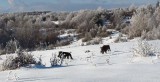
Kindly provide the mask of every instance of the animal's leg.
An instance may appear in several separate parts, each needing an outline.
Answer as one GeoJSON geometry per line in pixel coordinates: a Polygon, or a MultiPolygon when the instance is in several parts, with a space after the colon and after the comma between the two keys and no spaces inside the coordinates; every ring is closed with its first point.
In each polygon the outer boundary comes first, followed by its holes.
{"type": "Polygon", "coordinates": [[[63,53],[61,53],[57,56],[61,59],[63,55],[63,53]]]}
{"type": "Polygon", "coordinates": [[[101,51],[102,54],[104,54],[104,51],[101,51]]]}
{"type": "Polygon", "coordinates": [[[67,59],[69,59],[69,56],[67,56],[67,59]]]}
{"type": "Polygon", "coordinates": [[[107,51],[104,52],[107,54],[107,51]]]}
{"type": "Polygon", "coordinates": [[[72,55],[70,55],[70,58],[73,59],[72,55]]]}

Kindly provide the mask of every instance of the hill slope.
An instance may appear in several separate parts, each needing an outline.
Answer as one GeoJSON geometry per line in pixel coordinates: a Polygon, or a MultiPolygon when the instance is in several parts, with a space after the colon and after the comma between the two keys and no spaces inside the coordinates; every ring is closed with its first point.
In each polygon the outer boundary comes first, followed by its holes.
{"type": "MultiPolygon", "coordinates": [[[[0,82],[105,82],[154,82],[158,82],[160,81],[159,77],[160,73],[159,71],[160,67],[160,61],[156,57],[138,58],[133,58],[132,55],[132,49],[135,44],[135,42],[127,42],[125,43],[112,43],[110,44],[111,48],[112,51],[107,54],[101,54],[100,51],[100,46],[104,45],[103,44],[97,45],[84,46],[70,47],[63,47],[59,49],[42,51],[37,51],[31,52],[33,53],[35,58],[40,57],[38,56],[42,55],[42,61],[45,66],[46,67],[36,67],[34,66],[30,68],[21,68],[16,70],[0,72],[0,82]],[[73,56],[74,60],[65,60],[65,62],[61,67],[57,67],[51,68],[49,63],[51,55],[56,53],[57,55],[58,51],[62,51],[73,52],[71,53],[73,56]],[[86,49],[92,51],[88,53],[85,53],[86,49]],[[17,81],[15,79],[15,77],[17,77],[17,81]]],[[[159,39],[155,41],[150,41],[149,43],[153,44],[153,46],[160,44],[160,43],[159,39]]],[[[2,62],[4,58],[5,60],[5,56],[1,56],[1,60],[2,62]]]]}

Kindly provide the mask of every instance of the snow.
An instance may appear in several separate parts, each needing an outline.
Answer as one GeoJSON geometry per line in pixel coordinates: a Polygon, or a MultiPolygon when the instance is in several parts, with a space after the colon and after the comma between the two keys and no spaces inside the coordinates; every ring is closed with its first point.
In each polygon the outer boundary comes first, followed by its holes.
{"type": "MultiPolygon", "coordinates": [[[[160,60],[155,56],[142,58],[144,57],[133,57],[133,55],[132,50],[136,43],[136,41],[127,42],[119,43],[113,43],[117,36],[118,38],[119,33],[115,33],[116,34],[112,35],[112,39],[107,38],[103,38],[103,44],[95,45],[84,46],[80,46],[78,45],[81,41],[74,42],[74,43],[68,46],[60,47],[56,49],[52,50],[39,51],[35,51],[31,52],[34,56],[36,59],[42,55],[42,63],[46,66],[33,66],[30,68],[22,68],[15,70],[1,71],[0,74],[0,82],[160,82],[160,77],[159,79],[160,71],[159,73],[160,65],[160,60]],[[59,51],[62,51],[71,52],[72,56],[73,56],[74,60],[65,60],[65,62],[60,66],[55,67],[51,67],[50,62],[50,58],[51,58],[53,54],[58,54],[59,51]],[[100,47],[105,44],[109,44],[111,48],[111,52],[109,52],[106,54],[101,54],[100,51],[100,47]],[[87,53],[84,52],[88,50],[92,51],[87,53]]],[[[159,49],[160,49],[159,44],[160,46],[160,40],[156,40],[152,41],[147,41],[151,44],[159,49]]],[[[0,62],[2,62],[6,57],[7,56],[4,55],[0,56],[0,62]]],[[[160,55],[160,52],[155,54],[160,55]]]]}
{"type": "Polygon", "coordinates": [[[58,25],[62,23],[64,21],[51,21],[55,24],[58,25]]]}
{"type": "Polygon", "coordinates": [[[78,36],[76,35],[78,34],[70,34],[66,33],[58,36],[61,38],[70,37],[78,36]]]}

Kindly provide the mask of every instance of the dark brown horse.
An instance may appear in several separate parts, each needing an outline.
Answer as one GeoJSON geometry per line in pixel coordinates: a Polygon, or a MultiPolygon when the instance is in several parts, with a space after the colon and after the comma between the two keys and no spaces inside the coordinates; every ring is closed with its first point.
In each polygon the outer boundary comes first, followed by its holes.
{"type": "Polygon", "coordinates": [[[68,58],[73,59],[71,53],[69,52],[65,52],[59,51],[59,53],[58,57],[61,59],[67,59],[65,58],[70,59],[68,58]]]}
{"type": "Polygon", "coordinates": [[[103,45],[101,48],[101,53],[104,54],[104,52],[107,53],[107,51],[111,51],[110,46],[108,45],[103,45]]]}

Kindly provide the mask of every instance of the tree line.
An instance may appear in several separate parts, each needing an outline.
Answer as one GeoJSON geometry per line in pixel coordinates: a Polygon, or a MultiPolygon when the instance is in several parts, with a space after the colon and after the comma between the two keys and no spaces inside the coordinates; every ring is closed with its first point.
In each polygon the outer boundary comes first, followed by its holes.
{"type": "MultiPolygon", "coordinates": [[[[59,35],[63,34],[65,29],[66,30],[74,29],[77,34],[78,34],[78,38],[85,42],[91,40],[92,40],[92,38],[100,37],[100,38],[109,36],[113,33],[107,30],[110,29],[115,29],[127,35],[129,39],[136,37],[141,37],[144,39],[160,39],[160,10],[159,3],[157,3],[156,6],[150,5],[145,6],[141,7],[137,7],[133,5],[127,8],[122,8],[112,9],[112,10],[100,8],[93,10],[83,10],[72,12],[52,12],[48,11],[40,12],[33,12],[13,13],[9,13],[1,14],[0,17],[0,41],[1,49],[5,49],[8,42],[17,40],[19,46],[23,49],[31,49],[31,50],[35,49],[39,47],[43,47],[52,45],[51,48],[58,46],[57,44],[61,42],[59,35]],[[57,24],[53,22],[58,21],[60,22],[57,24]]],[[[65,42],[64,46],[65,45],[69,44],[71,42],[65,42]]]]}

